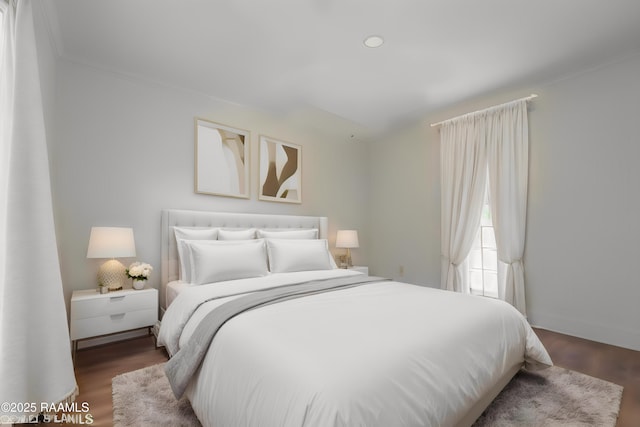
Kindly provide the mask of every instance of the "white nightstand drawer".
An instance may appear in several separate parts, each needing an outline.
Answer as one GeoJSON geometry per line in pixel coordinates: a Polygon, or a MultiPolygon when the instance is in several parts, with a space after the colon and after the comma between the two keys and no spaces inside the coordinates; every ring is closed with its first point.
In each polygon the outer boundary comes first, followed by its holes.
{"type": "Polygon", "coordinates": [[[92,298],[71,300],[71,308],[72,319],[82,319],[102,316],[111,314],[115,314],[138,310],[151,309],[157,306],[157,292],[146,292],[144,290],[133,292],[114,292],[106,294],[94,294],[92,298]]]}
{"type": "Polygon", "coordinates": [[[158,291],[154,288],[146,288],[142,290],[126,289],[105,294],[98,293],[95,289],[81,290],[74,291],[71,298],[70,333],[74,361],[79,340],[154,326],[157,321],[158,311],[158,291]]]}
{"type": "Polygon", "coordinates": [[[77,340],[102,335],[150,326],[153,326],[157,321],[157,308],[150,308],[150,309],[115,313],[76,320],[71,323],[71,329],[70,334],[72,340],[77,340]]]}

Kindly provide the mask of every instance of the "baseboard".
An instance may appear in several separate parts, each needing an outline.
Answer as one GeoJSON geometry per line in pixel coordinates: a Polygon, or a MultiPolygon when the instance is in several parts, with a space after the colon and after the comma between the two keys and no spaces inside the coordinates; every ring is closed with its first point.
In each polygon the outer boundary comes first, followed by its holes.
{"type": "Polygon", "coordinates": [[[623,327],[614,327],[597,323],[552,314],[538,311],[528,311],[528,320],[532,326],[551,331],[589,340],[625,348],[637,351],[640,351],[640,332],[623,327]]]}

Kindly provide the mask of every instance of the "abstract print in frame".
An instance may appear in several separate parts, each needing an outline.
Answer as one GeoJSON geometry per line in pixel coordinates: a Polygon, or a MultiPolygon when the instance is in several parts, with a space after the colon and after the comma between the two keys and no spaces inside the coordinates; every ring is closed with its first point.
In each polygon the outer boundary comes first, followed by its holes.
{"type": "Polygon", "coordinates": [[[195,123],[196,132],[195,145],[195,193],[243,198],[249,198],[249,156],[250,132],[226,126],[205,120],[196,118],[195,123]]]}
{"type": "Polygon", "coordinates": [[[260,136],[260,177],[259,200],[274,201],[293,203],[302,203],[301,192],[302,188],[301,183],[302,174],[301,151],[301,146],[281,141],[265,136],[260,136]]]}

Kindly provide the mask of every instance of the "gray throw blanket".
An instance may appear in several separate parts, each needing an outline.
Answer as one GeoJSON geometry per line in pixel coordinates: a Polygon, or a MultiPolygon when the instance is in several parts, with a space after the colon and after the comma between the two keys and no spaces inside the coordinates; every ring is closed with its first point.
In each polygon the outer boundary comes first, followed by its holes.
{"type": "Polygon", "coordinates": [[[340,278],[318,280],[266,289],[241,296],[225,303],[214,309],[203,318],[186,345],[177,352],[165,365],[165,371],[175,397],[179,399],[185,391],[192,377],[200,366],[213,339],[220,328],[229,320],[241,313],[249,310],[279,302],[325,292],[348,288],[386,280],[381,278],[362,276],[358,275],[340,278]]]}

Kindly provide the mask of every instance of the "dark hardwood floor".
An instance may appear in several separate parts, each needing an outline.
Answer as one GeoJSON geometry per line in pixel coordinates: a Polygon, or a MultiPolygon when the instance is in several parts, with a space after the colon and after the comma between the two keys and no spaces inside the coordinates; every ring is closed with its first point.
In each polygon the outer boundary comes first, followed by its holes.
{"type": "Polygon", "coordinates": [[[619,416],[616,427],[640,427],[640,352],[582,339],[540,329],[534,330],[544,344],[555,365],[576,371],[620,385],[624,387],[619,416]]]}
{"type": "Polygon", "coordinates": [[[76,379],[79,389],[79,394],[76,399],[77,402],[87,402],[94,420],[93,426],[112,426],[113,409],[112,404],[112,378],[120,374],[164,362],[168,360],[167,354],[163,348],[156,348],[152,336],[144,336],[127,340],[89,348],[77,351],[75,366],[76,379]]]}
{"type": "MultiPolygon", "coordinates": [[[[536,328],[536,332],[549,352],[556,365],[577,371],[624,386],[621,408],[617,427],[640,427],[640,352],[630,350],[590,341],[536,328]]],[[[96,426],[112,426],[112,413],[111,380],[116,375],[166,361],[167,356],[164,350],[155,348],[152,337],[146,336],[129,340],[81,350],[77,354],[75,371],[80,393],[77,398],[78,402],[88,401],[96,426]]]]}

